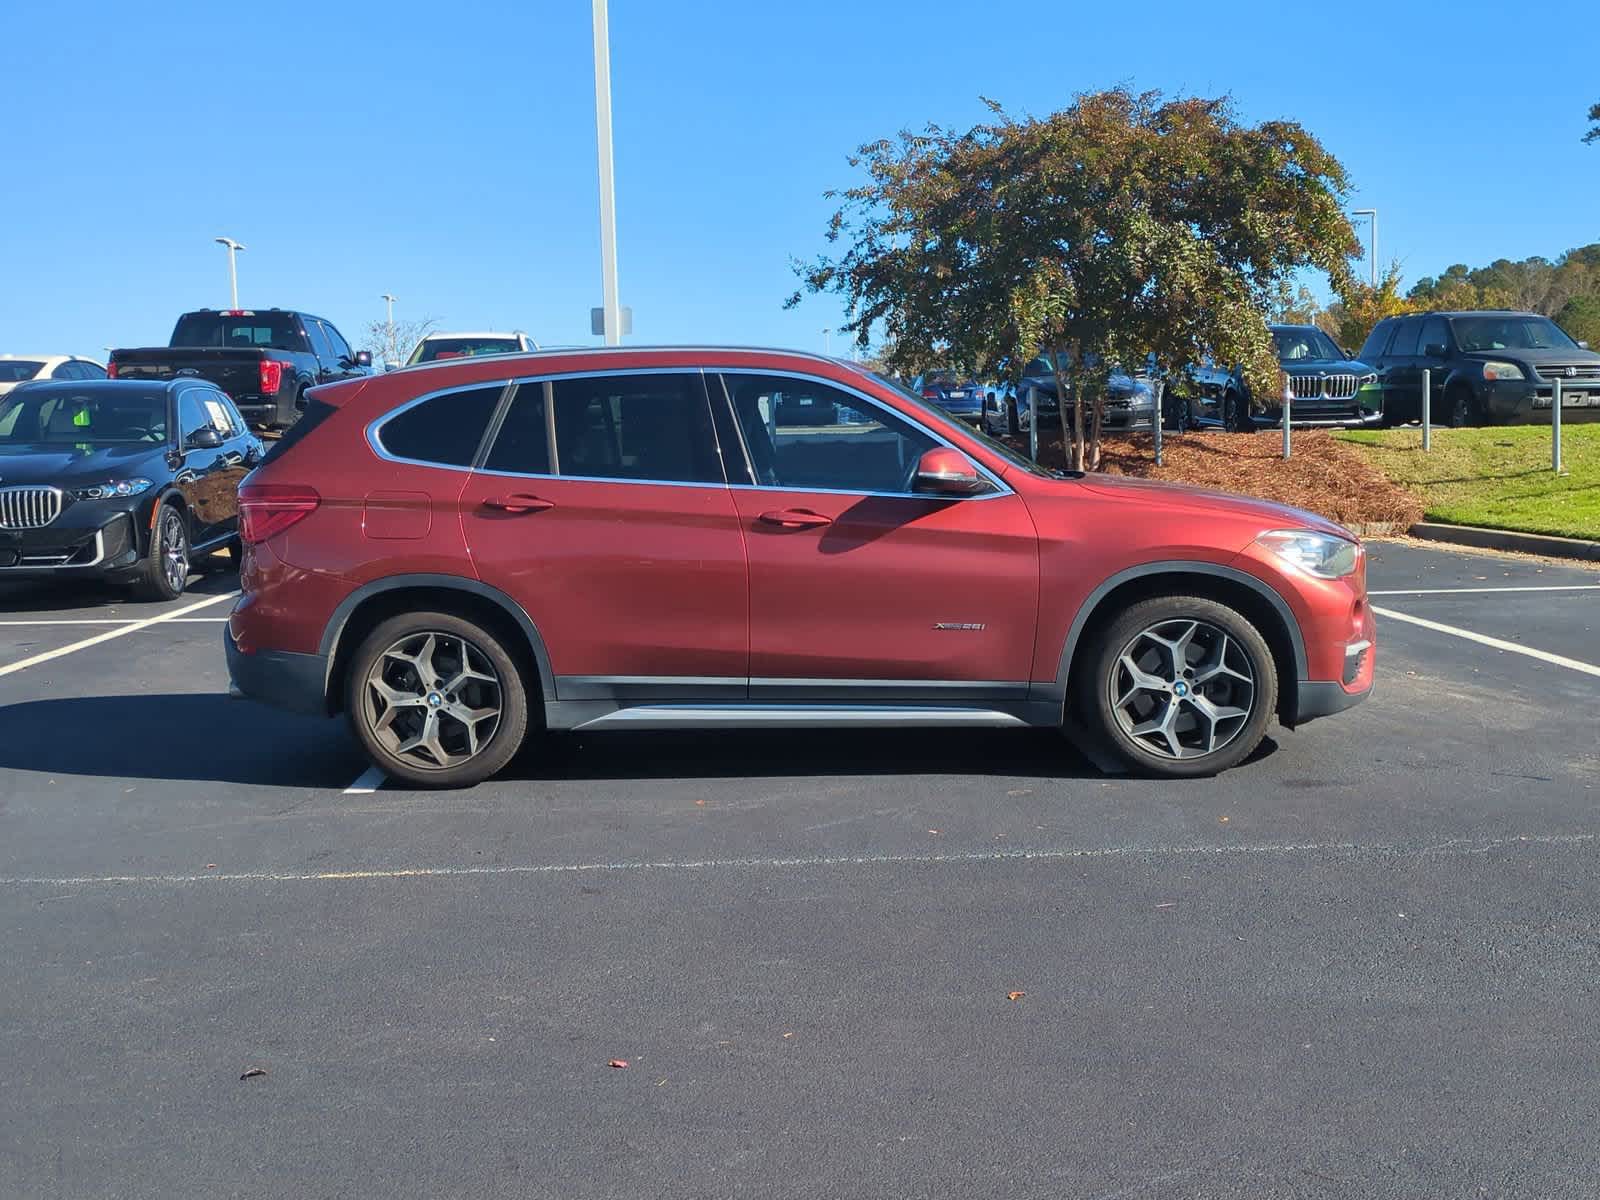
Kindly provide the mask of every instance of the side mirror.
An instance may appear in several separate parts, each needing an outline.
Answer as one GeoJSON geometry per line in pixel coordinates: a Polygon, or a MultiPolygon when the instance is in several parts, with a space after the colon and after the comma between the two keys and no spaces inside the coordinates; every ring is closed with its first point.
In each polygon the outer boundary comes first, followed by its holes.
{"type": "Polygon", "coordinates": [[[1577,342],[1578,348],[1587,350],[1590,349],[1590,343],[1586,340],[1580,340],[1577,342]]]}
{"type": "Polygon", "coordinates": [[[1442,358],[1446,356],[1446,347],[1442,344],[1429,344],[1424,349],[1424,356],[1431,358],[1442,358]]]}
{"type": "Polygon", "coordinates": [[[971,496],[990,491],[992,486],[971,461],[959,451],[944,446],[925,452],[919,460],[913,482],[913,491],[920,494],[955,497],[971,496]]]}
{"type": "Polygon", "coordinates": [[[359,367],[368,368],[371,366],[373,361],[371,352],[367,350],[360,350],[355,353],[354,364],[359,367]]]}
{"type": "Polygon", "coordinates": [[[215,449],[221,447],[224,441],[222,434],[213,427],[207,426],[199,429],[190,434],[185,442],[185,449],[215,449]]]}

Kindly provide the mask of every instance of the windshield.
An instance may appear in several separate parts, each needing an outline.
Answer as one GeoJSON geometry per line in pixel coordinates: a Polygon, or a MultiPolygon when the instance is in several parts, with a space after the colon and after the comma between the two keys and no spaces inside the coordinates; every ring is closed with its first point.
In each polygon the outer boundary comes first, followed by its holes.
{"type": "Polygon", "coordinates": [[[31,380],[44,364],[40,361],[24,360],[9,360],[0,360],[0,383],[13,383],[31,380]]]}
{"type": "Polygon", "coordinates": [[[170,343],[174,347],[266,349],[300,352],[307,350],[305,338],[293,316],[287,313],[258,312],[244,312],[237,315],[219,312],[196,312],[183,315],[176,325],[170,343]]]}
{"type": "Polygon", "coordinates": [[[55,445],[97,448],[101,446],[165,442],[167,403],[164,389],[134,390],[117,387],[114,392],[77,391],[54,388],[47,390],[22,389],[0,400],[0,445],[55,445]]]}
{"type": "Polygon", "coordinates": [[[1477,316],[1456,318],[1451,322],[1457,341],[1462,351],[1484,351],[1510,349],[1578,349],[1576,343],[1552,321],[1542,317],[1513,315],[1509,316],[1477,316]]]}
{"type": "Polygon", "coordinates": [[[916,418],[924,424],[942,433],[974,438],[1010,463],[1032,474],[1045,478],[1053,477],[1054,473],[1040,466],[1003,443],[970,425],[951,417],[942,410],[929,404],[902,384],[879,373],[868,371],[869,377],[914,405],[916,418]]]}
{"type": "Polygon", "coordinates": [[[511,353],[522,349],[517,338],[427,338],[417,346],[410,361],[411,364],[447,359],[493,354],[511,353]]]}
{"type": "Polygon", "coordinates": [[[1326,334],[1317,329],[1282,329],[1273,332],[1277,356],[1281,363],[1309,360],[1320,360],[1331,361],[1343,359],[1344,355],[1326,334]]]}

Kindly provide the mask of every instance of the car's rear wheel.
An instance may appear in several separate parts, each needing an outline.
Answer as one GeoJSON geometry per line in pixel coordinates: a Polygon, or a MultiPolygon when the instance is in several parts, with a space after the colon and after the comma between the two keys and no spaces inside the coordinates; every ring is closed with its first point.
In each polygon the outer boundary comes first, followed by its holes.
{"type": "Polygon", "coordinates": [[[1224,395],[1222,403],[1222,423],[1225,431],[1235,433],[1251,433],[1255,431],[1254,423],[1250,418],[1248,401],[1238,392],[1230,389],[1224,395]]]}
{"type": "Polygon", "coordinates": [[[1135,769],[1151,775],[1178,777],[1210,775],[1237,764],[1256,751],[1277,704],[1278,686],[1273,656],[1259,630],[1242,614],[1217,601],[1193,596],[1162,596],[1139,602],[1115,618],[1092,645],[1084,669],[1076,673],[1078,714],[1091,734],[1135,769]]]}
{"type": "Polygon", "coordinates": [[[495,632],[452,614],[422,612],[401,615],[382,622],[365,638],[353,657],[346,685],[346,709],[355,732],[374,764],[388,775],[417,786],[440,788],[470,787],[502,769],[519,749],[528,726],[527,694],[518,666],[495,632]]]}

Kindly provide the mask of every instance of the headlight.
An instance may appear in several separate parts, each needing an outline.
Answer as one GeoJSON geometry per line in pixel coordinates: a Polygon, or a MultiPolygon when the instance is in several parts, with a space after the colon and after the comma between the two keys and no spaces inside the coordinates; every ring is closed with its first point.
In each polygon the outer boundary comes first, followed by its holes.
{"type": "Polygon", "coordinates": [[[75,489],[72,493],[76,500],[93,500],[128,497],[139,495],[153,486],[152,481],[145,478],[133,478],[124,480],[112,481],[85,488],[75,489]]]}
{"type": "Polygon", "coordinates": [[[1491,381],[1519,381],[1525,379],[1525,375],[1521,367],[1514,363],[1498,361],[1486,361],[1482,367],[1484,378],[1491,381]]]}
{"type": "Polygon", "coordinates": [[[1325,579],[1339,579],[1350,575],[1356,570],[1363,552],[1360,543],[1332,535],[1306,530],[1282,530],[1265,533],[1257,539],[1258,543],[1271,550],[1286,562],[1314,576],[1325,579]]]}

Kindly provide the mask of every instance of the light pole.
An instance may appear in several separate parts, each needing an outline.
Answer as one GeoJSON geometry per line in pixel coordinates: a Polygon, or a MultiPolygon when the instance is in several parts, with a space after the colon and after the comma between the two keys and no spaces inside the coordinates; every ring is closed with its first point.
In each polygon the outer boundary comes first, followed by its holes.
{"type": "Polygon", "coordinates": [[[398,359],[398,355],[396,343],[395,327],[393,317],[393,306],[398,298],[392,294],[384,293],[381,298],[386,302],[387,308],[386,326],[389,345],[389,351],[388,362],[395,363],[398,359]]]}
{"type": "Polygon", "coordinates": [[[1378,213],[1376,208],[1353,210],[1352,216],[1369,218],[1369,237],[1370,281],[1372,288],[1376,291],[1378,279],[1377,256],[1377,235],[1378,213]]]}
{"type": "Polygon", "coordinates": [[[825,356],[831,357],[831,329],[826,327],[821,332],[823,333],[825,342],[825,356]]]}
{"type": "Polygon", "coordinates": [[[216,237],[214,241],[226,247],[228,252],[231,300],[231,308],[237,310],[239,306],[237,286],[236,261],[236,253],[247,249],[244,245],[229,237],[216,237]]]}
{"type": "Polygon", "coordinates": [[[610,74],[607,0],[593,0],[593,29],[602,265],[604,340],[607,346],[621,344],[621,312],[618,294],[613,163],[610,74]]]}

